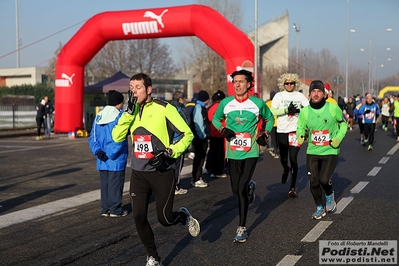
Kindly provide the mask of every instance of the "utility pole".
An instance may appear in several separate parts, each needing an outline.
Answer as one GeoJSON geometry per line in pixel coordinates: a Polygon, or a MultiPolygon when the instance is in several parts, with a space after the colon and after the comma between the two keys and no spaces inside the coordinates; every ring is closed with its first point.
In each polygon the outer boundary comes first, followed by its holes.
{"type": "Polygon", "coordinates": [[[18,69],[20,66],[20,46],[19,29],[19,9],[18,0],[15,0],[16,14],[16,49],[17,55],[16,53],[17,67],[18,69]]]}
{"type": "Polygon", "coordinates": [[[255,10],[254,19],[255,17],[254,25],[255,29],[254,48],[255,52],[254,59],[254,90],[255,96],[259,96],[258,97],[261,95],[258,95],[258,81],[259,77],[258,76],[258,68],[259,54],[258,35],[258,12],[257,8],[258,6],[258,2],[259,1],[255,0],[255,10]]]}

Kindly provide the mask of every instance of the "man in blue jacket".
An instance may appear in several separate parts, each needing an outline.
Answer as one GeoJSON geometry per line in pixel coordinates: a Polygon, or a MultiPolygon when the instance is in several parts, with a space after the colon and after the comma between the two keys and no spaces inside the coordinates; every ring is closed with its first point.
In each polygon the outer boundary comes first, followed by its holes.
{"type": "Polygon", "coordinates": [[[112,138],[112,129],[117,123],[122,113],[124,98],[120,92],[111,89],[108,93],[108,104],[96,117],[93,123],[91,134],[88,140],[91,151],[96,157],[96,166],[100,173],[101,191],[101,216],[115,218],[127,215],[127,210],[122,210],[122,196],[125,177],[125,171],[128,155],[128,142],[127,138],[121,142],[114,142],[112,138]]]}

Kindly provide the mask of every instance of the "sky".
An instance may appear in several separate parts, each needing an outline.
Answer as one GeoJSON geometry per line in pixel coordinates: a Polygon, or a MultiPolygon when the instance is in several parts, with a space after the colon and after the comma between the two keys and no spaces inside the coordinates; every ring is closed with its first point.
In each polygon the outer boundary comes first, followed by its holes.
{"type": "MultiPolygon", "coordinates": [[[[344,73],[347,59],[349,65],[368,70],[369,61],[380,79],[399,73],[399,0],[257,0],[258,27],[288,13],[290,26],[289,33],[289,49],[296,49],[297,37],[299,50],[304,49],[311,49],[317,52],[323,49],[328,49],[338,59],[344,73]],[[292,27],[294,23],[299,26],[299,33],[292,27]],[[349,10],[349,23],[347,23],[347,16],[349,10]],[[349,38],[347,43],[347,28],[349,38]],[[351,28],[357,32],[350,32],[351,28]],[[390,32],[385,31],[389,28],[390,32]],[[348,57],[346,52],[348,48],[348,57]]],[[[147,0],[143,1],[133,0],[18,0],[19,10],[19,36],[21,49],[19,55],[20,67],[47,66],[49,61],[53,56],[60,43],[65,45],[83,25],[86,20],[99,13],[108,11],[133,10],[197,4],[197,1],[183,0],[147,0]]],[[[16,14],[16,0],[0,0],[0,31],[1,35],[0,52],[0,68],[12,68],[17,67],[16,14]]],[[[243,13],[243,25],[241,30],[248,33],[254,29],[255,0],[240,0],[243,13]]],[[[182,42],[180,38],[166,38],[161,41],[169,45],[173,58],[179,58],[179,50],[186,44],[188,48],[188,42],[182,42]]]]}

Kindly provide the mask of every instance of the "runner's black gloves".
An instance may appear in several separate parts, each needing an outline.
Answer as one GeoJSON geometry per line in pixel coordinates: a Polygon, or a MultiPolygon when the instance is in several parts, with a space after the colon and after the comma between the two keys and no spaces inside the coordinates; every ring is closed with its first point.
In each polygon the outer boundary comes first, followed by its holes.
{"type": "Polygon", "coordinates": [[[129,88],[128,93],[128,102],[127,109],[125,110],[128,114],[133,115],[134,113],[137,100],[137,98],[135,97],[133,97],[133,93],[129,88]]]}
{"type": "Polygon", "coordinates": [[[365,109],[365,114],[367,114],[371,112],[370,108],[369,110],[368,108],[366,111],[365,109]]]}
{"type": "Polygon", "coordinates": [[[105,162],[106,161],[109,159],[104,151],[100,150],[98,150],[95,155],[96,155],[98,159],[105,162]]]}
{"type": "Polygon", "coordinates": [[[168,158],[172,155],[173,151],[171,149],[167,149],[165,150],[161,150],[154,153],[154,157],[151,158],[148,162],[149,165],[156,168],[160,166],[165,163],[168,158]]]}
{"type": "Polygon", "coordinates": [[[292,101],[291,102],[287,109],[288,110],[287,113],[291,115],[298,113],[300,113],[300,109],[295,106],[292,101]]]}
{"type": "Polygon", "coordinates": [[[256,140],[257,143],[261,146],[267,146],[267,141],[269,137],[270,136],[266,133],[262,133],[256,140]]]}
{"type": "Polygon", "coordinates": [[[227,128],[223,128],[221,132],[226,139],[229,140],[231,140],[229,139],[236,136],[234,131],[231,130],[227,128]]]}

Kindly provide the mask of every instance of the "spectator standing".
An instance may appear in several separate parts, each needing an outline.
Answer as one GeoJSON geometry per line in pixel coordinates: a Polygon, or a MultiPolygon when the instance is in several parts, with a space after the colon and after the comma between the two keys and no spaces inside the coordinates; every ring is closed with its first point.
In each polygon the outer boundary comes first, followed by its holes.
{"type": "Polygon", "coordinates": [[[152,98],[151,94],[153,89],[151,79],[147,74],[139,73],[132,76],[129,83],[129,97],[126,111],[122,114],[112,132],[113,141],[123,142],[127,135],[131,135],[133,147],[131,164],[132,170],[130,180],[130,196],[136,229],[147,253],[147,266],[154,265],[162,265],[155,243],[154,234],[148,219],[148,207],[152,194],[154,194],[156,211],[159,222],[164,226],[171,226],[181,223],[187,226],[190,234],[195,237],[200,233],[200,226],[198,221],[194,218],[186,207],[180,207],[178,212],[173,212],[173,206],[175,194],[175,161],[189,146],[193,138],[193,134],[189,127],[173,105],[160,100],[152,98]],[[178,141],[173,143],[174,132],[182,136],[178,141]]]}
{"type": "MultiPolygon", "coordinates": [[[[181,177],[181,173],[184,163],[184,156],[186,152],[185,150],[178,158],[176,158],[175,180],[175,195],[181,195],[185,194],[189,191],[188,190],[181,187],[180,183],[181,177]]],[[[171,102],[172,105],[175,106],[179,113],[188,125],[189,125],[188,115],[186,114],[184,93],[180,91],[176,91],[173,95],[173,98],[171,102]]],[[[183,136],[180,134],[174,133],[173,143],[176,143],[183,136]]]]}
{"type": "Polygon", "coordinates": [[[259,157],[259,145],[266,146],[274,121],[273,115],[265,103],[261,99],[249,95],[249,91],[252,87],[253,83],[252,73],[246,70],[239,70],[231,74],[232,81],[234,85],[235,95],[223,99],[218,107],[212,120],[213,125],[219,130],[227,140],[226,151],[226,157],[228,161],[228,166],[232,191],[234,196],[238,197],[239,224],[233,241],[239,243],[246,242],[248,237],[247,232],[246,225],[249,203],[253,203],[255,196],[256,182],[251,179],[259,157]],[[266,129],[264,132],[259,132],[259,123],[266,129]],[[225,119],[225,125],[221,122],[225,119]]]}
{"type": "MultiPolygon", "coordinates": [[[[210,125],[210,133],[209,148],[208,153],[206,159],[205,169],[210,173],[210,177],[215,178],[225,178],[228,176],[224,173],[225,165],[225,144],[223,135],[216,129],[212,123],[210,125]]],[[[208,120],[212,121],[214,115],[219,105],[221,100],[227,97],[224,92],[218,89],[211,97],[212,103],[208,108],[208,120]]],[[[221,122],[224,123],[224,121],[221,122]]]]}
{"type": "Polygon", "coordinates": [[[208,183],[205,182],[202,177],[205,160],[208,147],[208,142],[210,135],[210,123],[208,119],[208,115],[206,107],[210,100],[209,95],[204,89],[198,92],[195,108],[192,110],[191,129],[194,135],[194,138],[192,143],[195,155],[193,160],[192,171],[192,179],[191,183],[193,187],[203,188],[208,186],[208,183]]]}
{"type": "Polygon", "coordinates": [[[44,124],[45,110],[45,101],[43,98],[40,103],[35,107],[36,111],[37,111],[36,116],[37,133],[36,140],[40,140],[42,139],[41,132],[42,125],[44,124]]]}
{"type": "Polygon", "coordinates": [[[121,115],[124,102],[124,96],[119,92],[111,89],[108,93],[108,104],[98,114],[93,122],[91,133],[88,139],[89,146],[92,153],[97,157],[96,162],[96,167],[100,174],[101,211],[100,215],[104,217],[110,217],[115,218],[128,215],[127,210],[122,210],[122,197],[125,178],[125,171],[128,155],[128,142],[126,138],[119,142],[112,141],[112,129],[117,123],[121,115]]]}
{"type": "Polygon", "coordinates": [[[44,120],[45,128],[44,126],[45,133],[44,131],[45,135],[46,138],[50,138],[52,130],[52,122],[53,118],[54,106],[50,99],[49,101],[48,95],[44,97],[45,103],[45,122],[44,120]]]}

